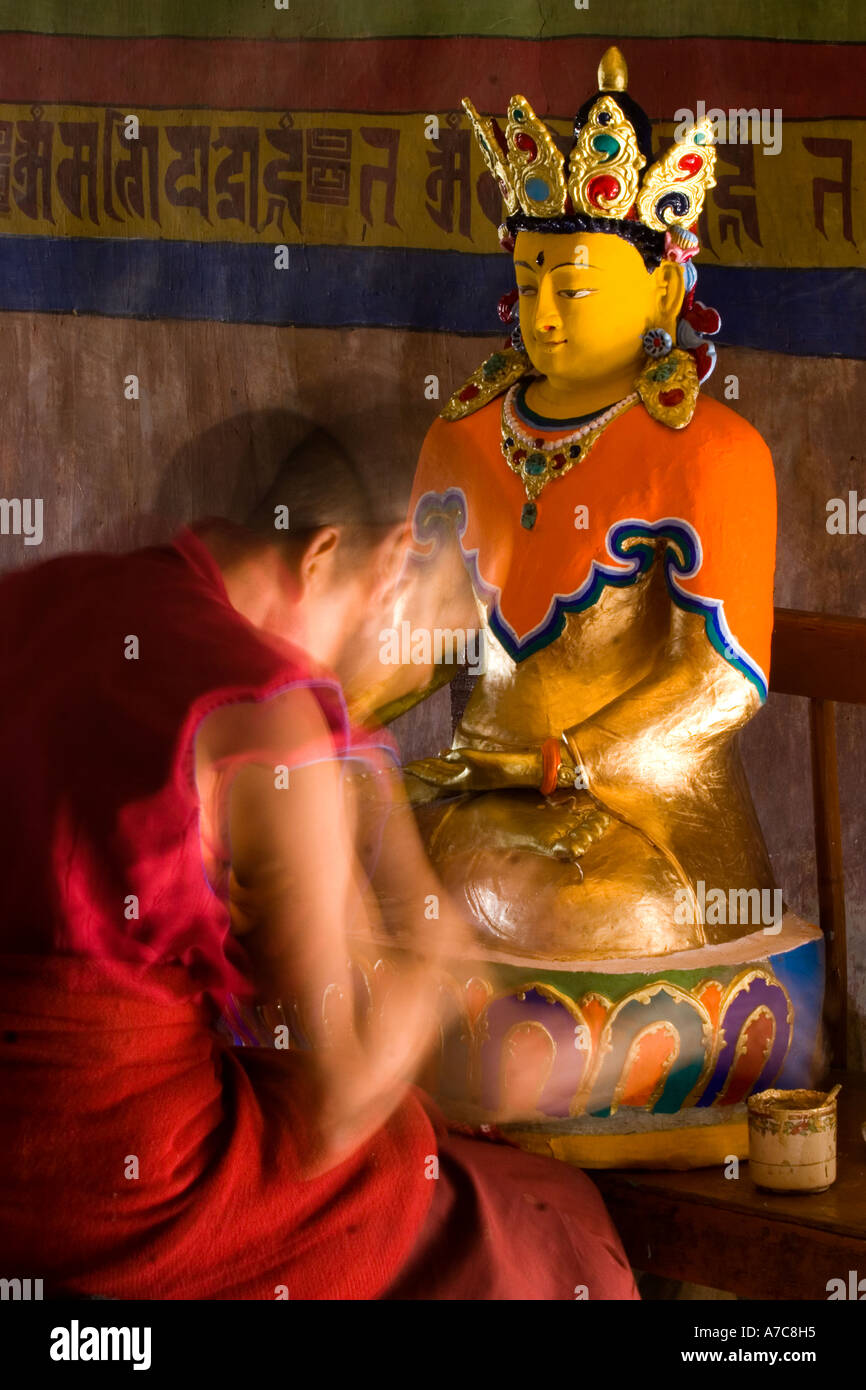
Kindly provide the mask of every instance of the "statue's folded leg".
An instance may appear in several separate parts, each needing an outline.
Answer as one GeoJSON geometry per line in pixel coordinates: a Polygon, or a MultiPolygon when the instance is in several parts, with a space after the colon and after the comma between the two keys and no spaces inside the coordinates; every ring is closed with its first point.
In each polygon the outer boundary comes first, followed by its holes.
{"type": "Polygon", "coordinates": [[[677,923],[675,910],[682,881],[671,864],[639,831],[603,813],[588,796],[543,797],[538,793],[511,790],[471,794],[418,808],[417,815],[435,867],[456,900],[465,902],[484,942],[527,956],[553,959],[643,957],[702,945],[702,929],[698,923],[677,923]]]}

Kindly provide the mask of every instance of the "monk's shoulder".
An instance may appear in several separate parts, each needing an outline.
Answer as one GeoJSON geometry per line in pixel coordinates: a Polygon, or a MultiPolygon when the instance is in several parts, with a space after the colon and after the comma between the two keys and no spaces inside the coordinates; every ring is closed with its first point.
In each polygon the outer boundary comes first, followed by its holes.
{"type": "Polygon", "coordinates": [[[304,757],[334,757],[334,737],[315,689],[316,681],[308,676],[308,685],[300,681],[291,688],[260,701],[240,701],[220,706],[207,715],[199,726],[197,736],[197,758],[205,763],[223,763],[228,760],[255,761],[265,753],[274,758],[300,762],[304,757]]]}

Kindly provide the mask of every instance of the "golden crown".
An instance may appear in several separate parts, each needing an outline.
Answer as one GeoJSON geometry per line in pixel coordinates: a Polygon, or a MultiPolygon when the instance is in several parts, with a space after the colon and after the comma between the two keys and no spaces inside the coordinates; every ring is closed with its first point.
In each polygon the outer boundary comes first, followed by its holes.
{"type": "Polygon", "coordinates": [[[549,219],[583,213],[593,217],[635,220],[658,232],[693,227],[700,215],[707,190],[714,186],[715,153],[712,122],[705,118],[647,168],[634,128],[614,96],[626,91],[628,76],[625,60],[616,46],[605,52],[598,69],[599,95],[577,135],[568,159],[564,158],[553,136],[522,95],[510,99],[505,135],[495,120],[481,116],[468,98],[462,101],[487,164],[498,183],[509,216],[519,211],[534,218],[549,219]]]}

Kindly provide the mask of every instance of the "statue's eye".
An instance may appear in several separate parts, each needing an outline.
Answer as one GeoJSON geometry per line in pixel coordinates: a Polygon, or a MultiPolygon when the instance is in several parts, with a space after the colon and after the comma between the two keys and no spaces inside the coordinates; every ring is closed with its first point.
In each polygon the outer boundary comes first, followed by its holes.
{"type": "Polygon", "coordinates": [[[582,289],[565,289],[558,291],[560,295],[567,298],[574,299],[585,297],[595,292],[594,289],[584,288],[582,289]]]}
{"type": "Polygon", "coordinates": [[[518,292],[521,297],[535,295],[537,294],[537,287],[530,285],[525,285],[521,286],[518,286],[518,292]]]}

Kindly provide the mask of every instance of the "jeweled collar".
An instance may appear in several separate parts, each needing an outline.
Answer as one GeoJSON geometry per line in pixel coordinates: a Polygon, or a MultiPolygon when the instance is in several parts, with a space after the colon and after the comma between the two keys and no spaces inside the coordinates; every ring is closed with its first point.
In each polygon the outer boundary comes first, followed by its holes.
{"type": "Polygon", "coordinates": [[[520,419],[515,402],[524,383],[517,382],[503,396],[501,411],[501,451],[509,467],[522,479],[528,499],[521,511],[521,525],[529,531],[534,528],[538,513],[537,498],[548,483],[569,473],[576,464],[584,461],[603,432],[626,411],[639,401],[637,390],[599,413],[595,411],[581,421],[556,421],[555,426],[559,432],[553,439],[538,433],[543,426],[520,419]]]}

